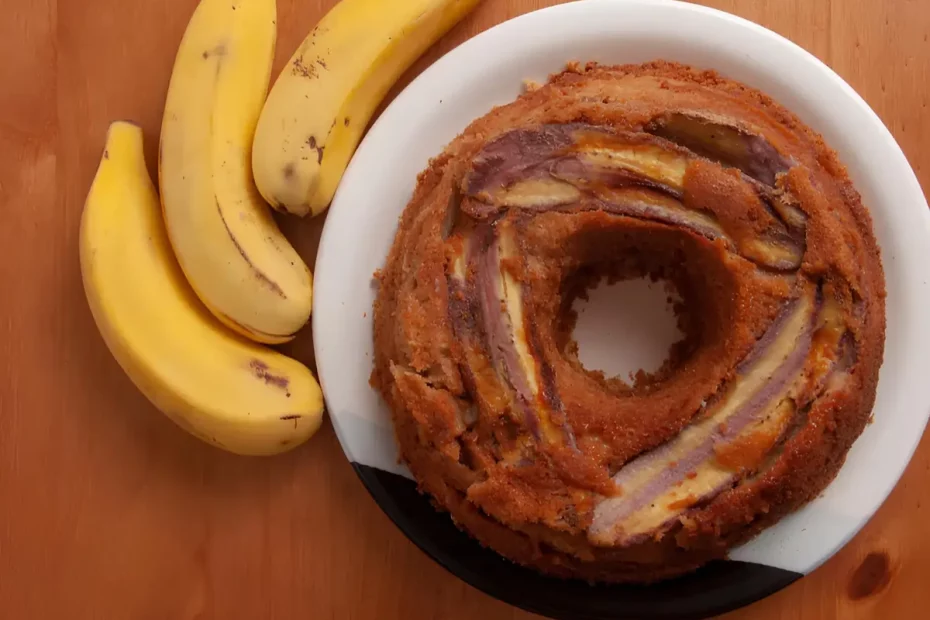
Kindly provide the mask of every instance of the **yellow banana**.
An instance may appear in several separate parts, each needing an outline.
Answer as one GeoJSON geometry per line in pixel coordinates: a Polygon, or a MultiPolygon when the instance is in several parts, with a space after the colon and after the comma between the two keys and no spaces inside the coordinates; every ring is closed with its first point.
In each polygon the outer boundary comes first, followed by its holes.
{"type": "Polygon", "coordinates": [[[328,206],[346,167],[373,113],[394,82],[427,48],[477,5],[480,0],[342,0],[322,20],[303,42],[273,86],[259,119],[253,146],[252,163],[255,182],[268,203],[277,209],[299,215],[318,214],[328,206]]]}
{"type": "Polygon", "coordinates": [[[311,436],[321,424],[323,404],[320,388],[308,369],[296,361],[233,333],[216,321],[196,297],[175,260],[159,209],[158,198],[144,163],[141,131],[137,126],[122,122],[111,125],[102,159],[85,205],[80,230],[80,259],[85,292],[95,320],[108,347],[136,386],[164,413],[195,436],[227,450],[243,454],[270,454],[291,449],[311,436]]]}
{"type": "Polygon", "coordinates": [[[225,324],[258,342],[278,343],[288,340],[308,319],[311,308],[311,274],[299,256],[279,230],[251,178],[251,148],[255,127],[267,92],[276,38],[276,0],[202,0],[191,18],[177,54],[168,93],[161,135],[159,173],[164,215],[171,243],[187,278],[204,303],[225,324]]]}

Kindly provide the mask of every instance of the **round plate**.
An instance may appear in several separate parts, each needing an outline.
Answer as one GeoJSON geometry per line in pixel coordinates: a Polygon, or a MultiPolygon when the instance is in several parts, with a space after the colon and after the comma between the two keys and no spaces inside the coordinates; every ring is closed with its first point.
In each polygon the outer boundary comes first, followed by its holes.
{"type": "Polygon", "coordinates": [[[848,541],[877,509],[894,486],[915,449],[930,413],[930,322],[925,319],[930,302],[930,211],[917,181],[898,145],[873,111],[843,80],[802,48],[755,24],[709,8],[664,0],[589,0],[551,7],[513,19],[471,39],[429,67],[398,96],[369,131],[346,172],[329,213],[316,262],[313,328],[316,358],[330,415],[345,453],[378,503],[412,541],[456,575],[491,595],[532,611],[563,618],[701,617],[739,607],[770,594],[816,568],[848,541]],[[412,194],[418,172],[475,118],[519,95],[524,79],[544,80],[571,60],[619,64],[662,58],[712,69],[768,93],[822,135],[839,154],[873,216],[887,280],[887,336],[873,421],[856,442],[837,478],[820,497],[731,553],[730,560],[712,563],[689,576],[650,587],[600,586],[550,579],[504,561],[457,530],[448,515],[435,512],[398,461],[389,412],[371,386],[373,273],[383,265],[400,215],[412,194]]]}

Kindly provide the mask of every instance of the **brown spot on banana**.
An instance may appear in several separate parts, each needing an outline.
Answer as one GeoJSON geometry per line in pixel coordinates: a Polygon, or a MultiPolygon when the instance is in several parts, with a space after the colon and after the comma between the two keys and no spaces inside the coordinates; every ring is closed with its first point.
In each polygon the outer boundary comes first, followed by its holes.
{"type": "Polygon", "coordinates": [[[289,180],[293,178],[295,174],[295,168],[293,163],[288,163],[283,170],[283,174],[285,179],[289,180]]]}
{"type": "Polygon", "coordinates": [[[317,156],[318,164],[321,164],[323,158],[324,150],[325,146],[318,144],[315,136],[311,135],[307,141],[309,147],[317,152],[317,156]]]}
{"type": "Polygon", "coordinates": [[[292,64],[292,74],[310,79],[313,79],[317,77],[317,71],[316,67],[313,63],[305,64],[302,57],[297,57],[292,64]]]}
{"type": "Polygon", "coordinates": [[[267,285],[272,291],[283,299],[287,299],[287,296],[280,285],[255,266],[230,229],[222,209],[217,200],[216,202],[217,210],[221,221],[230,239],[240,255],[258,279],[267,285]]]}
{"type": "Polygon", "coordinates": [[[206,50],[202,53],[202,57],[205,61],[213,57],[224,57],[227,53],[227,48],[225,43],[221,43],[210,49],[206,50]]]}
{"type": "Polygon", "coordinates": [[[291,397],[288,389],[289,383],[289,378],[279,375],[273,374],[267,364],[258,359],[254,359],[249,362],[249,367],[254,376],[264,381],[266,384],[275,386],[284,390],[287,397],[291,397]]]}

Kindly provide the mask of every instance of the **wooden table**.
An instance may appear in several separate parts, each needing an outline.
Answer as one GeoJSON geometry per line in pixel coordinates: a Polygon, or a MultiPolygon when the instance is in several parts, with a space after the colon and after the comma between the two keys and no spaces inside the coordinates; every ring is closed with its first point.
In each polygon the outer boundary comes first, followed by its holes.
{"type": "MultiPolygon", "coordinates": [[[[143,124],[151,164],[174,52],[197,0],[5,0],[0,23],[0,247],[7,255],[0,265],[0,617],[19,620],[98,619],[481,618],[485,620],[531,617],[464,585],[421,553],[389,522],[356,479],[328,424],[302,448],[278,458],[250,459],[231,456],[197,442],[155,411],[123,375],[98,336],[83,296],[76,250],[79,216],[110,119],[131,118],[143,124]]],[[[820,57],[856,88],[890,127],[925,185],[930,181],[930,90],[930,6],[922,0],[713,0],[706,3],[744,16],[784,34],[820,57]]],[[[925,618],[930,604],[930,440],[926,437],[900,483],[870,524],[844,549],[812,575],[731,618],[925,618]]],[[[484,4],[415,66],[411,76],[458,43],[501,21],[552,2],[544,0],[485,0],[484,4]]],[[[278,68],[334,0],[279,0],[278,68]]],[[[286,230],[309,262],[313,259],[322,220],[286,221],[286,230]]],[[[312,364],[309,329],[288,350],[312,364]]]]}

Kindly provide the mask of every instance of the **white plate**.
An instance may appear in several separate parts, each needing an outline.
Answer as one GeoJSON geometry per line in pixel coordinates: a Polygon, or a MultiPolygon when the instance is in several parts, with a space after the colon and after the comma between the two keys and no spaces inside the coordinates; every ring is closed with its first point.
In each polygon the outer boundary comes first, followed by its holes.
{"type": "Polygon", "coordinates": [[[770,94],[818,132],[836,149],[873,217],[887,280],[887,337],[873,422],[855,443],[839,475],[822,496],[731,554],[734,559],[806,574],[830,557],[864,525],[895,485],[917,445],[930,413],[930,323],[926,309],[930,306],[930,211],[914,173],[890,133],[866,103],[836,74],[803,49],[756,24],[708,8],[664,0],[590,0],[547,8],[512,20],[472,38],[428,68],[399,95],[370,130],[346,172],[328,216],[316,264],[313,327],[316,358],[329,412],[345,453],[353,463],[410,476],[398,463],[388,410],[368,383],[372,360],[372,274],[382,266],[396,229],[397,219],[412,194],[417,175],[467,124],[496,105],[514,100],[526,78],[541,81],[571,60],[628,63],[660,58],[712,69],[770,94]]]}

